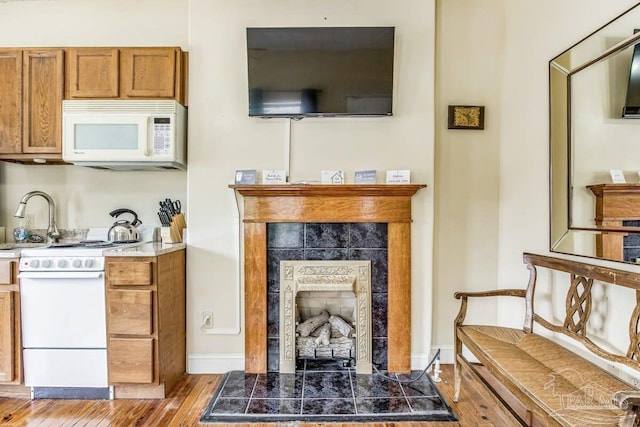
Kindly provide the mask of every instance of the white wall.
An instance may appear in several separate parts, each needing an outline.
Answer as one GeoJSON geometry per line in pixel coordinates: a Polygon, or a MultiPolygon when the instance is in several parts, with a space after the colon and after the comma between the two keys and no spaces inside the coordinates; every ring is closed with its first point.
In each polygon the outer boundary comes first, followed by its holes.
{"type": "Polygon", "coordinates": [[[262,1],[192,0],[190,15],[190,107],[191,133],[188,177],[190,206],[188,320],[190,341],[188,345],[192,371],[205,371],[222,366],[237,366],[245,344],[242,335],[202,335],[199,330],[202,311],[214,311],[214,327],[234,331],[240,303],[236,298],[239,282],[238,216],[232,191],[226,186],[232,182],[235,169],[285,169],[285,119],[257,119],[248,117],[246,65],[245,28],[251,26],[396,26],[396,43],[394,116],[385,118],[339,118],[307,119],[292,123],[291,180],[318,179],[322,169],[343,169],[348,182],[353,182],[354,170],[377,169],[382,183],[386,169],[411,169],[413,182],[429,184],[428,188],[419,192],[414,198],[412,246],[413,352],[419,356],[428,351],[431,340],[432,268],[434,109],[434,1],[406,0],[396,2],[361,0],[351,1],[327,0],[308,2],[285,0],[262,1]]]}

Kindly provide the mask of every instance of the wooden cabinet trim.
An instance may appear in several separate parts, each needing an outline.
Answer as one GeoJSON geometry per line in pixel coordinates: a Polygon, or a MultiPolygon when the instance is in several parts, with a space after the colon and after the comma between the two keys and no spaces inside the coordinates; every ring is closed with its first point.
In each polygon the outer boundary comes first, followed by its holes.
{"type": "Polygon", "coordinates": [[[2,75],[0,82],[0,153],[4,154],[21,153],[22,149],[22,92],[23,82],[22,63],[22,51],[14,49],[9,50],[0,50],[0,75],[2,75]]]}
{"type": "Polygon", "coordinates": [[[15,338],[16,340],[14,325],[15,320],[14,305],[14,291],[10,291],[0,290],[0,382],[10,382],[14,380],[15,365],[14,360],[15,338]]]}
{"type": "Polygon", "coordinates": [[[175,98],[181,101],[178,91],[180,87],[178,84],[182,77],[181,73],[182,67],[182,57],[178,48],[169,47],[165,48],[159,47],[152,47],[148,48],[121,48],[122,59],[120,80],[122,92],[120,97],[127,98],[175,98]]]}

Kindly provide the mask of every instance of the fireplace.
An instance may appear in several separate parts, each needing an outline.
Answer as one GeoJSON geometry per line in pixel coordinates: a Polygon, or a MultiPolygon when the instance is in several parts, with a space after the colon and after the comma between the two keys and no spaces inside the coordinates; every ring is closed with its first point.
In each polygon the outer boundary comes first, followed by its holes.
{"type": "Polygon", "coordinates": [[[267,224],[276,223],[377,223],[386,224],[388,229],[388,275],[387,352],[387,369],[391,372],[409,372],[411,364],[411,198],[419,190],[427,186],[420,184],[360,185],[294,185],[235,185],[229,186],[244,198],[241,209],[244,239],[244,296],[245,372],[250,373],[266,373],[268,356],[267,315],[269,309],[267,301],[267,224]]]}
{"type": "Polygon", "coordinates": [[[354,363],[357,374],[372,374],[371,310],[371,261],[281,261],[280,266],[280,340],[279,369],[280,373],[295,373],[297,363],[300,359],[325,360],[347,360],[354,363]],[[313,334],[320,329],[318,335],[313,334]]]}

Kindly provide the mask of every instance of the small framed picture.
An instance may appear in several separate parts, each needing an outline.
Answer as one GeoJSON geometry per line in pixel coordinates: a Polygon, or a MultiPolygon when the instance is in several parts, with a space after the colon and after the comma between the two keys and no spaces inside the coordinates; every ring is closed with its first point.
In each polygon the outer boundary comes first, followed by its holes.
{"type": "Polygon", "coordinates": [[[461,129],[484,130],[484,106],[449,105],[448,110],[448,129],[461,129]]]}

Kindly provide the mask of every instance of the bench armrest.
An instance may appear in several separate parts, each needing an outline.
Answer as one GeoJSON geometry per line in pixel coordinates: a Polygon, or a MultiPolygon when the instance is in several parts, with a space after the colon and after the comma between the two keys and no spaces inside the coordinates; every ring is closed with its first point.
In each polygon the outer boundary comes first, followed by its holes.
{"type": "Polygon", "coordinates": [[[498,290],[487,291],[481,292],[458,292],[454,293],[454,298],[458,299],[470,297],[485,297],[500,296],[504,296],[525,297],[526,289],[500,289],[498,290]]]}
{"type": "Polygon", "coordinates": [[[635,408],[640,407],[640,391],[621,391],[613,394],[612,397],[612,403],[618,407],[623,410],[629,410],[635,408]]]}
{"type": "Polygon", "coordinates": [[[524,298],[526,295],[526,289],[500,289],[496,290],[479,292],[458,292],[454,293],[454,298],[462,300],[459,312],[454,323],[455,327],[462,325],[466,316],[467,306],[467,299],[470,297],[484,297],[505,296],[520,297],[524,298]]]}

